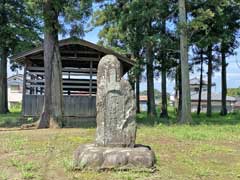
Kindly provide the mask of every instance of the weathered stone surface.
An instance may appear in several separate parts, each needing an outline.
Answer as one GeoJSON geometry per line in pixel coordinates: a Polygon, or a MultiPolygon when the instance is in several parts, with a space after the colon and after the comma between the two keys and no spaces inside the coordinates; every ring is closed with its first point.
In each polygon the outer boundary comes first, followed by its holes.
{"type": "Polygon", "coordinates": [[[96,140],[95,144],[82,145],[78,147],[74,154],[74,167],[77,169],[92,169],[96,170],[115,169],[147,168],[153,167],[156,161],[154,153],[149,146],[137,145],[135,144],[136,134],[136,113],[134,93],[128,81],[121,79],[122,75],[122,69],[121,64],[115,56],[111,55],[107,55],[101,59],[98,66],[97,81],[97,95],[96,99],[97,119],[97,127],[96,140]]]}
{"type": "Polygon", "coordinates": [[[134,167],[141,168],[148,168],[153,167],[153,166],[155,162],[156,161],[155,156],[153,151],[146,147],[125,148],[117,147],[100,147],[93,144],[88,144],[90,145],[82,145],[75,151],[74,158],[74,167],[80,169],[95,169],[99,170],[112,169],[129,169],[134,167]]]}
{"type": "Polygon", "coordinates": [[[82,169],[83,168],[88,167],[92,167],[96,168],[102,165],[103,161],[103,153],[100,149],[96,149],[90,145],[83,145],[79,146],[74,155],[74,159],[77,160],[77,159],[81,159],[82,160],[78,163],[74,165],[77,166],[82,169]],[[88,151],[85,150],[88,149],[88,151]]]}
{"type": "Polygon", "coordinates": [[[111,55],[105,55],[100,61],[98,66],[97,79],[97,97],[96,101],[97,117],[97,125],[96,144],[100,146],[117,147],[133,147],[135,142],[136,134],[136,124],[135,119],[136,113],[136,109],[133,91],[128,81],[121,79],[122,75],[122,65],[115,56],[111,55]]]}
{"type": "Polygon", "coordinates": [[[135,151],[131,151],[129,156],[128,163],[132,165],[137,167],[139,166],[143,166],[147,168],[153,167],[155,163],[155,155],[153,151],[152,150],[148,150],[147,152],[146,148],[142,148],[141,150],[139,147],[137,154],[135,151]]]}
{"type": "Polygon", "coordinates": [[[123,154],[120,150],[117,154],[116,151],[111,151],[113,152],[104,152],[104,161],[102,165],[102,168],[111,168],[109,169],[114,168],[116,168],[126,166],[128,162],[127,153],[126,155],[123,151],[123,154]]]}

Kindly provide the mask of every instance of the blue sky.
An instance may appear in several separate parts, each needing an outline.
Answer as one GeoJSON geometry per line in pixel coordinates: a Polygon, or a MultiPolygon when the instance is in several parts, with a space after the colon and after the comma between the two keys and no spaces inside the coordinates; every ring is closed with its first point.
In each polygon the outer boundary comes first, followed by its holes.
{"type": "MultiPolygon", "coordinates": [[[[227,58],[227,62],[229,63],[227,69],[227,84],[228,88],[235,88],[240,87],[240,48],[236,49],[237,55],[233,56],[227,58]],[[237,64],[237,58],[239,62],[237,64]]],[[[100,28],[96,28],[89,32],[88,32],[84,38],[86,40],[95,43],[97,43],[98,39],[98,34],[100,30],[100,28]]],[[[221,92],[221,71],[217,72],[215,72],[212,79],[216,83],[216,87],[212,89],[216,92],[221,92]]],[[[167,90],[170,94],[171,93],[174,91],[174,81],[168,80],[167,85],[167,90]]],[[[154,80],[155,84],[155,89],[161,90],[161,83],[160,79],[156,79],[154,80]]],[[[146,82],[141,82],[141,87],[140,85],[141,91],[148,89],[147,88],[146,82]]],[[[190,78],[197,77],[199,77],[199,73],[198,72],[194,72],[194,74],[190,74],[190,78]]],[[[8,67],[8,76],[10,76],[13,74],[15,74],[15,72],[11,72],[11,71],[8,67]]],[[[206,69],[207,67],[205,65],[205,79],[207,78],[206,73],[206,69]]],[[[22,73],[22,71],[19,71],[19,73],[22,73]]]]}

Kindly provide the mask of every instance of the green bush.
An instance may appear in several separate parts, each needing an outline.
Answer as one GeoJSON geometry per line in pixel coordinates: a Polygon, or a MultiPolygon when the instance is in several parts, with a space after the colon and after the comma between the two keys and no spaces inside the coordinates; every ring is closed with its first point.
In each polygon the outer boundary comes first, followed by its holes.
{"type": "Polygon", "coordinates": [[[10,112],[21,112],[22,108],[22,104],[17,102],[18,103],[12,103],[10,106],[10,112]]]}

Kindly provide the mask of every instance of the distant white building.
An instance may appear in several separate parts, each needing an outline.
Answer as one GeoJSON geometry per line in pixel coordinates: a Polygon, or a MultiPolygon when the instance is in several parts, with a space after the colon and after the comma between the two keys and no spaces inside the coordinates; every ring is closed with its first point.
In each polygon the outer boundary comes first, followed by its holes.
{"type": "Polygon", "coordinates": [[[146,95],[141,95],[139,98],[140,107],[140,111],[147,111],[147,99],[148,99],[146,95]]]}
{"type": "MultiPolygon", "coordinates": [[[[212,112],[220,112],[221,110],[222,100],[221,95],[220,93],[216,93],[212,92],[211,95],[212,112]]],[[[193,112],[197,112],[198,102],[199,97],[199,93],[192,93],[191,96],[191,111],[193,112]]],[[[234,109],[235,104],[236,100],[236,98],[228,96],[226,98],[226,103],[228,112],[232,112],[234,109]]],[[[206,112],[207,110],[207,91],[203,91],[201,97],[201,112],[206,112]]]]}
{"type": "MultiPolygon", "coordinates": [[[[140,110],[141,111],[145,112],[146,110],[147,112],[147,105],[148,99],[147,95],[143,95],[139,96],[140,110]]],[[[156,108],[160,103],[160,100],[155,98],[155,104],[156,108]]]]}
{"type": "MultiPolygon", "coordinates": [[[[199,95],[200,81],[198,78],[192,78],[194,79],[190,79],[190,84],[191,102],[191,110],[192,112],[196,112],[197,111],[199,95]]],[[[221,110],[221,95],[220,93],[212,92],[211,96],[212,110],[214,112],[220,112],[221,110]]],[[[207,86],[208,82],[204,80],[203,79],[202,83],[201,106],[201,112],[206,112],[207,108],[207,86]]],[[[230,112],[234,110],[234,106],[236,101],[236,98],[228,96],[227,97],[226,101],[228,111],[230,112]]],[[[173,93],[170,98],[171,103],[176,106],[178,105],[178,98],[177,96],[177,100],[173,93]]],[[[217,85],[214,83],[213,82],[212,87],[214,87],[217,85]]]]}
{"type": "Polygon", "coordinates": [[[23,83],[23,75],[21,74],[16,74],[18,75],[14,75],[8,78],[8,103],[9,107],[10,107],[14,105],[21,104],[22,102],[23,83]]]}
{"type": "MultiPolygon", "coordinates": [[[[200,79],[199,79],[195,77],[195,78],[190,79],[190,92],[193,93],[195,92],[198,93],[200,88],[200,79]]],[[[207,91],[207,87],[208,83],[206,80],[202,80],[202,92],[203,92],[207,91]]],[[[214,87],[217,85],[214,83],[212,83],[212,87],[214,87]]]]}

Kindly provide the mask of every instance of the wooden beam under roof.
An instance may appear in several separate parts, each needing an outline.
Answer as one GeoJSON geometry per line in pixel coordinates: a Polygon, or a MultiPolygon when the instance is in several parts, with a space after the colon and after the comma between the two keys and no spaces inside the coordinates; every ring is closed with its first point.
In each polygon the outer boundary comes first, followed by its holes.
{"type": "Polygon", "coordinates": [[[75,54],[75,53],[78,54],[84,54],[97,55],[101,54],[101,52],[93,51],[84,51],[80,50],[82,51],[76,50],[63,50],[65,49],[59,51],[62,51],[59,53],[64,54],[65,53],[72,54],[70,53],[75,54]]]}
{"type": "MultiPolygon", "coordinates": [[[[86,81],[75,79],[77,80],[73,79],[69,79],[71,80],[62,80],[62,83],[67,84],[89,84],[90,80],[86,81]]],[[[35,80],[26,80],[26,83],[45,83],[45,80],[43,79],[39,79],[35,80]]],[[[91,82],[93,83],[92,84],[96,85],[96,80],[91,82]]]]}
{"type": "MultiPolygon", "coordinates": [[[[63,85],[63,89],[89,89],[89,86],[85,85],[87,86],[77,86],[63,85]]],[[[26,87],[27,89],[32,88],[43,87],[44,89],[45,85],[27,85],[26,87]]],[[[97,89],[97,86],[92,86],[93,89],[97,89]]]]}
{"type": "MultiPolygon", "coordinates": [[[[71,68],[65,67],[67,68],[62,68],[62,72],[81,72],[79,73],[84,72],[88,72],[92,71],[93,72],[97,72],[97,69],[95,68],[89,69],[91,68],[71,68]]],[[[44,71],[44,67],[28,67],[27,70],[32,71],[44,71]]]]}
{"type": "MultiPolygon", "coordinates": [[[[70,74],[72,75],[70,76],[89,76],[89,73],[79,72],[78,73],[74,72],[70,74]]],[[[32,71],[26,73],[29,75],[39,75],[44,76],[45,74],[45,72],[44,71],[40,72],[30,72],[32,71]]],[[[63,72],[62,75],[68,75],[68,73],[67,72],[63,72]]],[[[95,72],[94,75],[96,74],[95,72]]]]}
{"type": "MultiPolygon", "coordinates": [[[[78,61],[90,61],[88,62],[93,61],[99,62],[97,61],[101,60],[99,58],[89,57],[69,57],[65,56],[60,58],[62,59],[60,60],[65,61],[71,60],[78,61]]],[[[41,58],[36,58],[32,57],[29,59],[34,60],[44,60],[41,58]]]]}

